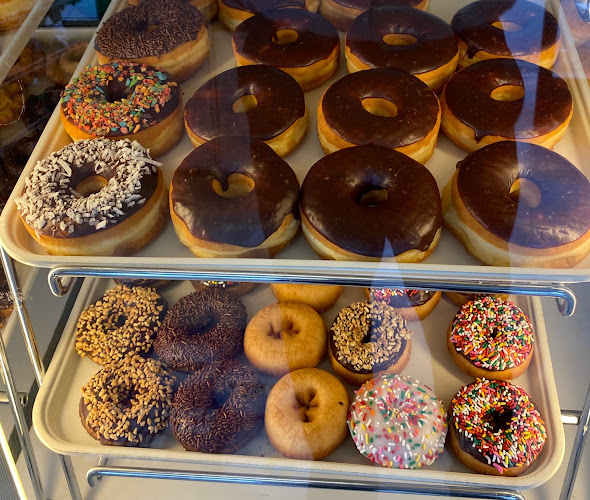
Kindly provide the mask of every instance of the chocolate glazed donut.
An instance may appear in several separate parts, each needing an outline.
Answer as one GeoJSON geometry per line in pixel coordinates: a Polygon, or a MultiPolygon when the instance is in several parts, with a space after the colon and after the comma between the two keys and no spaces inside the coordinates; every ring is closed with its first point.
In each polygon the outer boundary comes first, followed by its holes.
{"type": "Polygon", "coordinates": [[[373,260],[392,259],[404,262],[418,262],[427,256],[435,247],[439,237],[442,220],[439,191],[434,177],[424,166],[401,153],[377,146],[360,146],[339,151],[320,159],[309,171],[302,185],[301,210],[305,236],[321,256],[336,259],[358,259],[373,260]],[[338,247],[334,255],[324,252],[326,244],[338,247]],[[319,238],[321,245],[314,245],[319,238]]]}

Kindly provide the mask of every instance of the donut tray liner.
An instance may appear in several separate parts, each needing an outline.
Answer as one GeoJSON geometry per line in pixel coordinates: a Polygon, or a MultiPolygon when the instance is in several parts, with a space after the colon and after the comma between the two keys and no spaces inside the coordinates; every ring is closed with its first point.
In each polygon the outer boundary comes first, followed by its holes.
{"type": "MultiPolygon", "coordinates": [[[[73,266],[95,266],[193,270],[206,265],[222,270],[237,266],[248,271],[261,266],[272,273],[273,265],[280,265],[300,273],[313,273],[314,266],[322,266],[333,272],[347,277],[349,271],[360,272],[367,280],[380,272],[390,271],[435,273],[451,273],[456,276],[549,282],[570,282],[590,280],[590,256],[573,269],[528,269],[484,266],[466,252],[461,244],[444,228],[437,248],[425,262],[418,264],[395,264],[321,261],[312,250],[300,231],[294,241],[274,259],[197,259],[179,242],[170,219],[161,234],[145,248],[131,257],[114,256],[97,259],[85,256],[69,257],[48,255],[25,230],[13,200],[22,192],[25,177],[32,169],[36,161],[61,148],[70,141],[61,124],[56,110],[41,138],[0,220],[0,239],[11,256],[17,260],[36,267],[73,266]]],[[[587,161],[590,130],[585,114],[590,91],[585,79],[578,81],[574,76],[581,74],[579,58],[570,45],[564,43],[555,71],[567,80],[574,96],[575,110],[572,121],[564,138],[554,149],[580,168],[588,170],[587,161]]],[[[301,181],[311,166],[324,155],[317,136],[316,108],[320,98],[327,87],[347,73],[343,54],[337,74],[319,88],[307,93],[305,97],[310,113],[310,123],[303,142],[286,159],[301,181]]],[[[216,20],[211,27],[212,43],[209,58],[197,73],[181,84],[184,104],[203,83],[220,72],[234,67],[235,63],[231,48],[231,36],[216,20]]],[[[441,191],[453,173],[457,162],[466,156],[465,152],[450,142],[441,132],[434,155],[426,164],[436,179],[441,191]]],[[[181,140],[171,151],[160,158],[166,182],[170,181],[174,170],[193,149],[185,131],[181,140]]],[[[453,14],[470,0],[432,1],[428,10],[450,22],[453,14]]],[[[96,61],[92,41],[77,70],[96,61]]],[[[126,1],[112,2],[105,18],[126,5],[126,1]]],[[[564,29],[564,42],[568,40],[569,31],[564,29]]]]}
{"type": "MultiPolygon", "coordinates": [[[[564,454],[565,439],[540,299],[520,296],[517,302],[532,320],[535,333],[534,357],[528,370],[514,382],[530,393],[546,424],[548,439],[535,464],[523,475],[515,478],[480,475],[471,471],[456,460],[448,446],[431,467],[413,470],[389,469],[373,465],[357,451],[351,437],[347,436],[343,444],[323,461],[294,460],[283,457],[270,444],[263,427],[244,448],[233,454],[211,454],[185,451],[173,437],[169,428],[161,432],[147,448],[128,448],[104,446],[89,436],[81,424],[78,412],[80,389],[101,367],[88,359],[79,357],[74,350],[76,321],[83,309],[100,298],[114,283],[105,279],[86,279],[83,285],[35,403],[33,413],[34,428],[42,442],[53,451],[67,455],[85,454],[113,458],[164,461],[166,466],[186,470],[227,470],[258,474],[264,472],[291,478],[324,477],[335,479],[355,478],[379,483],[383,481],[458,484],[516,490],[536,487],[548,480],[558,470],[564,454]]],[[[409,328],[414,332],[410,362],[401,374],[411,376],[430,386],[446,408],[455,393],[473,380],[455,365],[446,348],[446,330],[458,308],[444,297],[431,315],[421,322],[409,322],[409,328]]],[[[269,286],[264,283],[242,299],[247,308],[249,320],[261,308],[275,301],[269,286]]],[[[328,327],[340,310],[355,301],[365,299],[363,288],[347,288],[337,303],[322,316],[328,327]]],[[[194,289],[188,281],[169,283],[161,292],[170,305],[194,289]]],[[[277,379],[262,377],[268,392],[277,379]]],[[[325,358],[319,367],[332,372],[329,362],[325,358]]],[[[351,397],[355,388],[345,384],[351,397]]]]}

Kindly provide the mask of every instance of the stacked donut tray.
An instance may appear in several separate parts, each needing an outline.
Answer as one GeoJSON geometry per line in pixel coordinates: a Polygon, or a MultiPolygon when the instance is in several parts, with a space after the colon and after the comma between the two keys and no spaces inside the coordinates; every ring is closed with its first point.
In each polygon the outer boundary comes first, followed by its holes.
{"type": "MultiPolygon", "coordinates": [[[[212,467],[250,472],[270,471],[285,477],[329,476],[334,480],[354,477],[377,484],[387,482],[452,484],[495,489],[519,490],[536,487],[548,480],[558,469],[564,454],[565,441],[540,299],[521,297],[516,301],[531,319],[535,334],[535,351],[531,365],[525,373],[513,382],[530,393],[546,424],[548,437],[545,446],[533,467],[518,478],[477,475],[459,463],[448,448],[430,467],[413,470],[390,469],[373,465],[357,451],[351,437],[347,436],[343,444],[323,461],[292,460],[281,456],[270,443],[262,427],[250,443],[234,454],[211,454],[185,451],[166,428],[145,448],[131,448],[104,446],[89,436],[82,425],[78,412],[80,389],[101,367],[88,359],[79,357],[74,348],[77,319],[84,308],[98,300],[114,283],[105,279],[86,279],[34,405],[33,422],[37,433],[43,443],[57,453],[68,455],[82,454],[97,455],[108,458],[179,462],[201,468],[212,467]]],[[[446,347],[446,330],[458,308],[444,298],[425,321],[408,323],[413,333],[411,360],[402,374],[411,376],[430,386],[446,407],[458,389],[473,380],[455,365],[446,347]]],[[[259,285],[254,291],[242,298],[250,318],[263,307],[276,301],[268,285],[259,285]]],[[[365,298],[363,288],[346,288],[336,305],[322,315],[326,325],[330,325],[340,309],[365,298]]],[[[194,290],[189,282],[173,282],[160,290],[169,305],[194,290]]],[[[268,392],[277,379],[263,376],[268,392]]],[[[332,373],[329,362],[325,359],[319,366],[332,373]]],[[[351,397],[355,388],[345,384],[351,397]]]]}

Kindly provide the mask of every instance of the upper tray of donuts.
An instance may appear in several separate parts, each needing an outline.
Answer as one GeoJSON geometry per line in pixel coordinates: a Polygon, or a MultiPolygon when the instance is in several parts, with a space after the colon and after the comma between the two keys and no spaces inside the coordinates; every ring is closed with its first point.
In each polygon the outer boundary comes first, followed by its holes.
{"type": "Polygon", "coordinates": [[[290,268],[303,272],[324,268],[343,277],[353,270],[369,280],[379,271],[409,271],[516,279],[574,281],[590,280],[590,173],[584,170],[589,131],[585,106],[586,80],[578,81],[565,42],[572,34],[560,23],[559,8],[525,0],[463,1],[448,2],[332,0],[215,1],[194,0],[202,14],[189,3],[143,1],[132,7],[124,0],[112,4],[81,62],[89,66],[69,84],[0,219],[0,240],[14,259],[42,268],[58,265],[182,269],[217,266],[221,269],[290,268]]]}

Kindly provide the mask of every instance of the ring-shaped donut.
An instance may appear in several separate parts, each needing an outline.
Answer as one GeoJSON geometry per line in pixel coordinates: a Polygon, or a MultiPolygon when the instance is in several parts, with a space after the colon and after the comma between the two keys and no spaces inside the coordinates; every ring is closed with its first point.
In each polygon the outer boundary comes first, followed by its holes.
{"type": "Polygon", "coordinates": [[[237,26],[245,20],[257,14],[274,9],[285,8],[299,8],[308,10],[312,12],[317,12],[320,4],[320,0],[219,0],[219,19],[230,31],[234,31],[237,26]]]}

